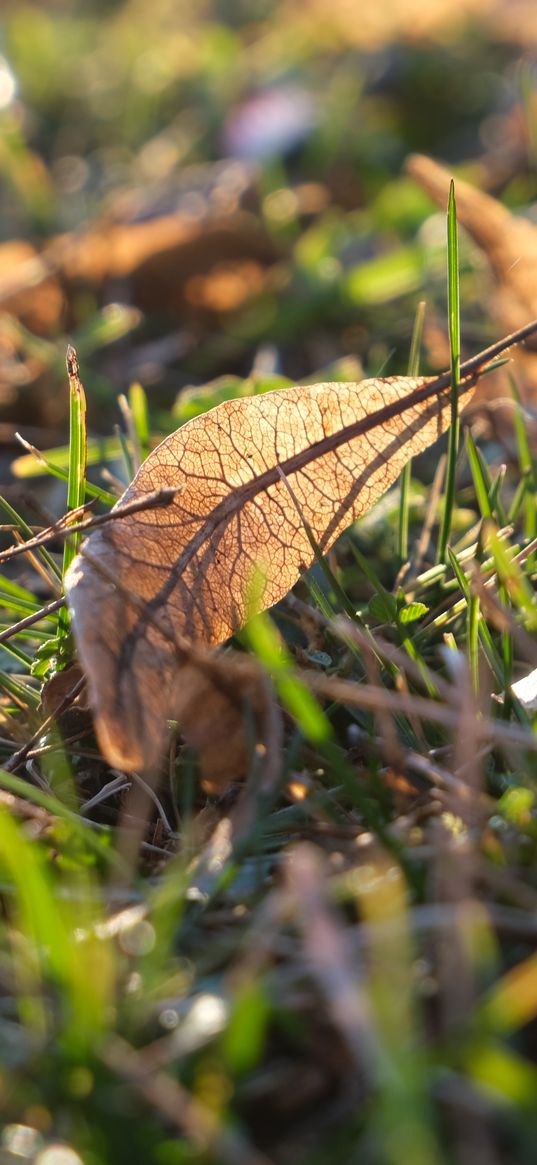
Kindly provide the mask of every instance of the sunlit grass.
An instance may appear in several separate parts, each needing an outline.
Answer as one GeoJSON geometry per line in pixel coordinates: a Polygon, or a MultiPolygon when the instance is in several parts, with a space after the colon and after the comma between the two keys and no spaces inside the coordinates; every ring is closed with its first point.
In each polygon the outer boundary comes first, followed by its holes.
{"type": "Polygon", "coordinates": [[[459,448],[460,426],[458,396],[460,373],[460,307],[458,230],[454,181],[450,187],[447,217],[448,285],[448,324],[450,348],[451,394],[451,424],[449,429],[444,508],[438,548],[438,561],[445,561],[446,552],[451,529],[455,490],[456,467],[459,448]]]}
{"type": "MultiPolygon", "coordinates": [[[[68,614],[54,605],[80,536],[57,540],[0,568],[0,870],[3,909],[0,931],[0,1112],[5,1152],[26,1132],[37,1150],[76,1153],[65,1165],[149,1162],[153,1165],[355,1165],[458,1165],[470,1155],[532,1165],[536,1135],[534,889],[537,852],[535,710],[510,689],[534,668],[536,474],[526,406],[513,388],[513,454],[468,430],[461,444],[456,396],[463,316],[465,344],[492,327],[480,277],[458,245],[454,191],[448,210],[448,323],[453,415],[436,564],[437,513],[428,507],[434,464],[408,466],[396,489],[325,558],[312,540],[315,564],[286,603],[252,621],[238,647],[255,657],[278,715],[282,738],[270,789],[259,785],[266,753],[253,742],[249,782],[214,798],[201,791],[196,759],[175,739],[135,855],[119,848],[133,825],[130,775],[111,772],[100,756],[83,701],[51,724],[41,701],[50,679],[57,680],[58,625],[63,664],[71,660],[68,614]]],[[[413,81],[406,94],[368,87],[369,55],[361,53],[361,13],[327,5],[322,20],[283,4],[257,16],[234,9],[229,26],[212,4],[210,21],[159,1],[146,11],[133,2],[98,13],[10,5],[5,47],[18,77],[20,110],[8,109],[1,167],[29,233],[70,229],[80,206],[107,214],[110,191],[168,189],[190,161],[203,162],[220,150],[226,123],[250,92],[292,76],[319,100],[313,132],[285,158],[261,160],[259,221],[277,244],[277,258],[259,300],[226,318],[167,321],[182,356],[155,382],[153,319],[141,337],[148,388],[129,384],[130,347],[111,349],[122,396],[118,413],[100,348],[127,337],[140,320],[135,308],[108,312],[83,295],[74,307],[73,340],[83,361],[91,424],[87,432],[81,394],[71,393],[71,441],[41,454],[30,445],[13,466],[16,484],[39,496],[48,478],[66,484],[66,511],[93,499],[92,513],[102,513],[162,435],[221,401],[300,383],[430,369],[445,296],[445,237],[418,233],[430,211],[414,184],[388,174],[389,161],[412,146],[417,103],[436,66],[442,81],[418,127],[432,146],[476,122],[464,103],[465,83],[480,102],[467,45],[459,60],[445,46],[396,50],[413,81]],[[79,141],[83,155],[62,169],[62,150],[79,141]],[[432,330],[414,305],[426,286],[432,330]],[[46,180],[39,156],[54,155],[54,178],[46,180]]],[[[37,337],[21,324],[11,336],[22,362],[37,358],[64,399],[64,336],[37,337]]],[[[10,492],[4,506],[6,543],[36,534],[22,499],[10,492]]],[[[497,45],[473,30],[480,73],[491,87],[497,45]]],[[[390,43],[372,61],[391,76],[396,57],[390,43]]],[[[255,182],[240,212],[253,215],[255,182]]],[[[528,125],[532,95],[526,71],[524,89],[528,125]]]]}

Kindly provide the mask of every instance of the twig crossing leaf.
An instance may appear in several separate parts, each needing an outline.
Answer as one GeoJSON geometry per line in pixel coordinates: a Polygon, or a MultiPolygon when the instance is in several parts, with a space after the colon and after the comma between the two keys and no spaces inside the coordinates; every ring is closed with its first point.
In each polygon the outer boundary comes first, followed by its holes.
{"type": "MultiPolygon", "coordinates": [[[[449,374],[437,379],[394,377],[348,384],[330,383],[281,390],[258,397],[227,401],[173,433],[146,459],[115,511],[164,487],[174,487],[178,494],[168,507],[129,513],[92,534],[66,576],[66,586],[81,663],[86,672],[101,746],[113,765],[125,769],[145,769],[155,764],[163,744],[166,718],[178,716],[185,703],[189,643],[216,646],[244,624],[255,608],[269,607],[285,595],[314,558],[304,519],[319,546],[326,551],[349,523],[363,515],[396,479],[407,460],[432,444],[450,424],[449,374]]],[[[463,367],[462,404],[470,397],[480,369],[478,359],[463,367]]]]}

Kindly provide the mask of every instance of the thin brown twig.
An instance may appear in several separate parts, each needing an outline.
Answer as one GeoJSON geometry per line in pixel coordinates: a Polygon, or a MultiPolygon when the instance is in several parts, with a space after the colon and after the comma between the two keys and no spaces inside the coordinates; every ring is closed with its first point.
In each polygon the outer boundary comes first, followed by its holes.
{"type": "MultiPolygon", "coordinates": [[[[409,716],[415,715],[427,721],[437,723],[451,729],[457,728],[457,717],[452,708],[431,699],[384,689],[374,688],[337,677],[324,675],[304,669],[297,669],[295,675],[316,693],[322,697],[377,712],[380,700],[391,712],[409,716]]],[[[513,725],[483,717],[476,721],[476,735],[479,741],[490,740],[501,746],[517,746],[532,752],[537,751],[537,735],[513,725]]]]}
{"type": "Polygon", "coordinates": [[[109,781],[93,796],[80,805],[80,813],[85,814],[108,798],[130,787],[131,781],[123,774],[119,774],[109,781]]]}
{"type": "Polygon", "coordinates": [[[85,685],[85,678],[83,675],[62,700],[54,712],[47,716],[38,729],[26,744],[9,758],[2,767],[8,772],[14,772],[28,757],[37,742],[43,734],[52,724],[52,723],[68,709],[80,693],[85,685]]]}
{"type": "Polygon", "coordinates": [[[94,516],[85,521],[69,523],[72,517],[80,513],[81,507],[66,514],[56,523],[42,531],[34,537],[0,552],[0,563],[8,561],[22,553],[28,553],[34,549],[44,546],[58,538],[69,538],[74,534],[87,531],[137,512],[170,505],[174,498],[182,487],[164,487],[125,504],[119,509],[114,508],[106,514],[94,516]]]}
{"type": "MultiPolygon", "coordinates": [[[[60,586],[59,579],[54,575],[53,571],[49,571],[39,559],[37,555],[31,549],[28,553],[29,561],[39,576],[44,582],[47,587],[59,597],[60,586]]],[[[26,544],[22,538],[20,531],[15,531],[14,536],[16,540],[15,548],[19,554],[26,550],[26,544]]]]}
{"type": "MultiPolygon", "coordinates": [[[[373,429],[400,414],[403,409],[412,407],[432,398],[449,388],[451,383],[451,372],[447,371],[437,377],[431,378],[400,400],[384,406],[369,416],[350,425],[340,432],[333,434],[317,444],[327,445],[327,449],[336,449],[342,444],[373,429]]],[[[499,355],[515,344],[521,343],[537,331],[537,319],[522,328],[507,336],[463,363],[460,369],[460,391],[465,392],[488,371],[488,365],[499,355]]],[[[121,518],[134,511],[170,503],[180,487],[168,487],[134,502],[120,505],[109,514],[93,519],[91,523],[85,523],[73,526],[67,531],[62,527],[54,532],[43,531],[42,539],[68,535],[83,531],[114,518],[121,518]]],[[[294,472],[316,456],[316,444],[289,459],[286,465],[294,472]]],[[[265,486],[274,472],[277,476],[284,472],[284,467],[280,466],[268,471],[258,479],[258,484],[265,486]]],[[[43,545],[43,541],[32,540],[31,545],[43,545]]],[[[6,551],[0,558],[0,562],[5,560],[6,551]]],[[[30,541],[24,545],[29,549],[30,541]]]]}
{"type": "Polygon", "coordinates": [[[179,1081],[161,1071],[150,1071],[144,1059],[144,1052],[135,1049],[125,1041],[116,1037],[108,1043],[101,1053],[101,1058],[107,1067],[125,1080],[168,1122],[204,1150],[212,1152],[221,1165],[271,1165],[269,1159],[248,1143],[238,1131],[223,1125],[217,1113],[191,1094],[179,1081]]]}
{"type": "MultiPolygon", "coordinates": [[[[169,821],[162,804],[155,791],[147,781],[138,773],[131,771],[128,775],[129,779],[129,783],[136,782],[146,793],[148,797],[153,803],[157,811],[157,813],[167,833],[171,835],[174,831],[172,826],[169,821]]],[[[119,770],[112,770],[117,772],[119,770]]]]}
{"type": "Polygon", "coordinates": [[[24,618],[0,633],[0,644],[6,641],[13,636],[31,626],[61,608],[65,603],[65,599],[63,596],[52,601],[35,613],[24,618]]]}
{"type": "Polygon", "coordinates": [[[435,472],[429,495],[425,518],[412,561],[402,567],[395,584],[395,591],[404,582],[406,589],[413,584],[420,571],[428,550],[437,513],[437,509],[444,479],[446,464],[446,457],[444,454],[440,459],[435,472]]]}
{"type": "MultiPolygon", "coordinates": [[[[325,626],[343,640],[350,638],[359,648],[375,648],[378,655],[423,685],[424,681],[424,672],[411,657],[398,647],[369,630],[365,631],[354,623],[345,614],[339,614],[332,620],[325,619],[325,626]]],[[[450,697],[451,685],[440,676],[435,674],[434,683],[438,694],[446,699],[450,697]]]]}

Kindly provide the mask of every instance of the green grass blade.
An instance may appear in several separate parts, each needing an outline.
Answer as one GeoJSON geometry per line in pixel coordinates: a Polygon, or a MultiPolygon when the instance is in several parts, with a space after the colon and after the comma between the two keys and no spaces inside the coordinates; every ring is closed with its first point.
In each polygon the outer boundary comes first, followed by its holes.
{"type": "Polygon", "coordinates": [[[36,690],[29,685],[5,672],[0,670],[0,689],[6,692],[16,700],[21,706],[25,708],[29,707],[35,709],[39,707],[41,700],[40,696],[36,690]]]}
{"type": "Polygon", "coordinates": [[[503,584],[513,605],[522,617],[524,626],[527,631],[537,631],[537,604],[534,590],[527,576],[522,570],[519,564],[514,561],[514,551],[504,543],[495,530],[489,530],[487,537],[488,547],[493,557],[495,566],[499,579],[503,584]]]}
{"type": "Polygon", "coordinates": [[[44,809],[55,817],[68,824],[80,845],[90,851],[101,860],[109,865],[117,863],[117,857],[109,844],[107,835],[93,830],[86,820],[63,803],[52,793],[48,793],[33,785],[21,777],[0,768],[0,788],[7,790],[20,798],[44,809]]]}
{"type": "Polygon", "coordinates": [[[254,616],[249,622],[244,635],[250,647],[271,676],[279,696],[286,707],[293,716],[306,739],[319,743],[329,739],[332,731],[330,723],[314,696],[304,684],[293,673],[292,660],[275,625],[265,612],[254,616]]]}
{"type": "Polygon", "coordinates": [[[466,446],[479,508],[482,518],[493,518],[493,513],[490,498],[492,484],[487,467],[476,446],[469,429],[466,434],[466,446]]]}
{"type": "Polygon", "coordinates": [[[517,441],[519,466],[522,482],[524,486],[523,495],[525,504],[524,527],[524,533],[529,540],[533,539],[537,532],[537,472],[531,449],[524,417],[523,405],[514,380],[511,377],[511,389],[515,404],[514,413],[515,432],[517,441]]]}
{"type": "MultiPolygon", "coordinates": [[[[5,512],[13,523],[20,531],[26,539],[31,539],[34,535],[34,533],[25,521],[4,497],[0,496],[0,506],[5,512]]],[[[36,554],[40,557],[42,561],[55,578],[60,581],[62,576],[62,572],[53,558],[42,546],[36,550],[36,554]]]]}
{"type": "Polygon", "coordinates": [[[459,446],[460,428],[458,401],[458,390],[460,375],[460,308],[458,235],[454,184],[452,179],[450,188],[448,208],[448,309],[450,352],[451,390],[451,425],[449,433],[444,510],[438,550],[438,561],[445,561],[447,547],[450,535],[455,493],[456,464],[459,446]]]}
{"type": "Polygon", "coordinates": [[[0,868],[11,883],[13,893],[9,908],[10,923],[24,939],[24,948],[14,946],[13,957],[17,965],[16,981],[18,985],[21,1016],[40,1038],[44,1038],[52,1016],[53,1002],[46,988],[51,981],[58,986],[60,1038],[67,1053],[78,1055],[88,1052],[110,1021],[110,1005],[114,984],[110,945],[95,933],[97,899],[87,876],[72,881],[72,899],[58,897],[52,868],[46,851],[32,838],[26,837],[23,829],[4,807],[0,806],[0,868]]]}
{"type": "MultiPolygon", "coordinates": [[[[4,575],[0,580],[0,607],[17,615],[25,616],[36,613],[42,606],[41,601],[34,596],[31,592],[21,586],[13,580],[4,575]]],[[[53,618],[56,623],[56,616],[52,611],[49,615],[43,617],[53,618]]]]}
{"type": "MultiPolygon", "coordinates": [[[[67,504],[69,510],[76,509],[84,504],[85,498],[86,452],[86,405],[84,389],[79,376],[79,370],[75,350],[69,346],[67,353],[67,363],[69,379],[70,401],[70,457],[69,462],[67,504]]],[[[64,543],[63,574],[65,574],[76,554],[81,541],[81,533],[71,535],[64,543]]],[[[58,616],[58,638],[60,642],[60,659],[62,656],[62,643],[69,634],[70,626],[68,608],[62,607],[58,616]]]]}
{"type": "Polygon", "coordinates": [[[120,445],[124,468],[127,480],[131,481],[135,474],[137,468],[130,443],[127,435],[123,433],[119,426],[115,426],[115,430],[120,445]]]}
{"type": "MultiPolygon", "coordinates": [[[[121,445],[117,438],[109,437],[93,438],[87,440],[87,466],[98,466],[104,463],[116,461],[122,456],[121,445]]],[[[45,472],[44,468],[36,458],[35,453],[32,446],[32,452],[26,453],[16,458],[12,465],[12,471],[16,477],[24,479],[40,476],[45,472]]],[[[64,480],[68,480],[70,449],[68,445],[62,445],[47,450],[46,459],[48,464],[53,463],[55,470],[64,472],[64,480]]],[[[114,502],[118,499],[113,497],[114,502]]]]}
{"type": "Polygon", "coordinates": [[[492,510],[499,524],[503,529],[508,523],[507,514],[506,514],[501,495],[502,488],[506,477],[506,464],[499,466],[492,481],[489,498],[492,510]]]}
{"type": "Polygon", "coordinates": [[[453,551],[448,546],[447,555],[464,598],[467,611],[467,640],[470,671],[478,692],[478,672],[479,662],[478,645],[480,641],[487,661],[504,692],[506,687],[505,656],[503,660],[498,653],[489,629],[481,613],[478,597],[473,594],[471,588],[460,561],[453,551]]]}
{"type": "Polygon", "coordinates": [[[148,407],[147,396],[142,386],[138,383],[133,383],[129,389],[128,398],[132,416],[134,428],[137,438],[140,456],[142,462],[146,459],[150,451],[150,433],[148,407]]]}
{"type": "MultiPolygon", "coordinates": [[[[398,555],[401,562],[406,562],[408,555],[409,505],[412,470],[412,461],[410,460],[405,466],[402,472],[400,482],[400,502],[398,536],[398,555]]],[[[408,365],[408,376],[417,376],[419,372],[420,354],[426,307],[425,301],[420,301],[417,308],[413,328],[408,365]]]]}
{"type": "MultiPolygon", "coordinates": [[[[21,443],[28,452],[27,456],[33,458],[38,466],[42,466],[44,472],[64,482],[69,482],[69,471],[51,461],[46,455],[18,435],[21,443]]],[[[86,480],[85,485],[85,492],[86,496],[92,497],[108,505],[114,505],[118,498],[108,491],[86,480]]],[[[26,461],[26,456],[15,461],[14,466],[19,466],[26,461]]],[[[20,473],[15,469],[16,476],[31,476],[31,473],[25,471],[20,473]]]]}
{"type": "Polygon", "coordinates": [[[6,641],[2,646],[2,650],[15,658],[25,667],[29,669],[32,663],[32,657],[25,652],[17,645],[11,641],[6,641]]]}

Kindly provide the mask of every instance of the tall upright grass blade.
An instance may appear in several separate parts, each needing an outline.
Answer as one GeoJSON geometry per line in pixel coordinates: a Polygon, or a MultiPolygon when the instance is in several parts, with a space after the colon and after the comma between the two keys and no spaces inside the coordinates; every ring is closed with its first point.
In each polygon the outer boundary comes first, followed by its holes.
{"type": "Polygon", "coordinates": [[[257,657],[270,674],[280,698],[297,723],[306,739],[315,742],[327,741],[331,735],[331,725],[315,698],[301,680],[293,674],[292,660],[275,625],[266,613],[261,613],[254,616],[249,622],[244,635],[249,645],[257,657]]]}
{"type": "MultiPolygon", "coordinates": [[[[24,439],[20,434],[16,434],[17,438],[29,457],[34,459],[38,467],[42,466],[44,472],[65,482],[69,482],[69,475],[68,470],[56,464],[29,442],[24,439]]],[[[86,480],[85,485],[85,494],[98,500],[108,505],[114,505],[118,498],[108,491],[86,480]]],[[[15,461],[11,466],[15,476],[26,477],[32,476],[29,465],[24,456],[15,461]]]]}
{"type": "Polygon", "coordinates": [[[506,683],[506,678],[504,662],[499,654],[486,621],[480,615],[480,606],[477,598],[473,593],[468,579],[465,574],[460,559],[449,547],[447,551],[448,558],[464,598],[462,606],[458,604],[453,608],[453,612],[459,613],[465,604],[467,613],[467,646],[471,672],[478,691],[478,668],[479,664],[478,643],[479,639],[485,656],[497,680],[505,691],[506,683]]]}
{"type": "Polygon", "coordinates": [[[150,431],[147,396],[141,384],[137,383],[133,383],[129,389],[128,400],[133,420],[134,428],[136,433],[140,457],[141,461],[145,460],[150,451],[150,431]]]}
{"type": "Polygon", "coordinates": [[[95,924],[100,920],[99,897],[88,872],[82,865],[72,879],[69,896],[58,896],[52,864],[35,838],[26,836],[24,830],[4,807],[0,805],[0,876],[9,882],[11,890],[7,927],[24,938],[13,948],[19,1009],[23,1021],[39,1039],[45,1038],[53,1018],[52,1009],[56,1006],[60,1041],[68,1055],[86,1056],[110,1023],[115,971],[110,944],[97,934],[95,924]],[[49,989],[52,983],[57,989],[58,1001],[55,1005],[49,989]]]}
{"type": "MultiPolygon", "coordinates": [[[[412,462],[410,459],[405,466],[401,475],[398,538],[398,558],[404,563],[408,557],[409,506],[412,469],[412,462]]],[[[420,354],[426,307],[425,301],[420,301],[417,307],[414,323],[408,365],[408,376],[415,376],[419,375],[420,354]]]]}
{"type": "MultiPolygon", "coordinates": [[[[26,522],[3,496],[0,496],[0,505],[16,528],[24,535],[25,540],[33,538],[34,532],[26,522]]],[[[61,580],[61,571],[51,555],[47,551],[45,548],[39,548],[37,555],[54,579],[61,580]]]]}
{"type": "MultiPolygon", "coordinates": [[[[123,463],[124,471],[127,481],[131,481],[139,467],[133,448],[133,444],[128,435],[123,432],[118,424],[115,430],[120,446],[123,463]]],[[[127,407],[128,405],[124,397],[127,407]]]]}
{"type": "MultiPolygon", "coordinates": [[[[487,533],[487,548],[492,555],[499,580],[504,584],[512,604],[522,617],[524,628],[528,631],[537,631],[537,604],[534,589],[529,579],[514,558],[512,549],[506,545],[500,537],[497,531],[491,528],[487,533]]],[[[526,561],[526,569],[529,567],[526,561]]]]}
{"type": "Polygon", "coordinates": [[[456,466],[460,435],[460,426],[458,404],[458,388],[460,377],[460,311],[458,234],[454,183],[452,179],[450,187],[448,206],[447,235],[448,241],[448,312],[450,351],[451,391],[451,426],[449,431],[444,510],[438,550],[438,561],[445,561],[447,545],[449,541],[454,503],[456,466]]]}
{"type": "Polygon", "coordinates": [[[383,1148],[382,1159],[388,1165],[398,1165],[405,1160],[417,1165],[441,1165],[445,1160],[438,1132],[435,1128],[434,1113],[430,1098],[429,1067],[423,1051],[422,1022],[417,1003],[414,976],[415,957],[411,932],[407,884],[399,866],[382,853],[371,868],[374,875],[367,879],[357,876],[353,882],[360,914],[367,927],[371,951],[365,987],[369,1006],[384,1058],[379,1067],[376,1095],[372,1103],[371,1123],[383,1148]]]}
{"type": "MultiPolygon", "coordinates": [[[[69,510],[74,510],[83,505],[85,498],[86,450],[86,403],[84,389],[80,379],[78,363],[75,350],[69,345],[67,352],[67,363],[70,397],[70,436],[67,505],[69,510]]],[[[63,575],[67,570],[77,552],[80,544],[81,536],[79,532],[64,542],[63,575]]],[[[69,633],[70,623],[67,607],[62,607],[58,617],[58,638],[60,642],[60,659],[62,656],[62,643],[69,633]]]]}
{"type": "Polygon", "coordinates": [[[524,503],[524,534],[530,540],[534,538],[537,532],[537,473],[525,422],[523,405],[516,384],[511,377],[511,389],[515,403],[514,414],[515,433],[517,441],[518,457],[524,503]]]}
{"type": "Polygon", "coordinates": [[[466,448],[471,470],[479,508],[482,518],[493,518],[493,512],[490,497],[492,486],[488,468],[477,447],[469,430],[466,435],[466,448]]]}

